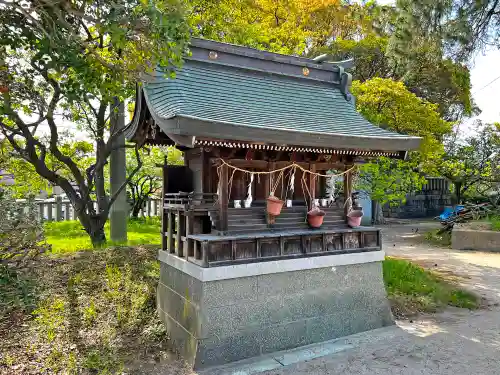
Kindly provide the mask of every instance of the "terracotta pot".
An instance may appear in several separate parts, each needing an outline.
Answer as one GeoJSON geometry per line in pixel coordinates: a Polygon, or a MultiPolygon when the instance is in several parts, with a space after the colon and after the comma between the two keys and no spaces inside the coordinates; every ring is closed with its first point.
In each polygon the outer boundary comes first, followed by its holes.
{"type": "Polygon", "coordinates": [[[360,210],[351,210],[347,215],[347,222],[350,227],[359,227],[361,223],[361,220],[363,216],[363,212],[360,210]]]}
{"type": "Polygon", "coordinates": [[[267,212],[271,215],[276,216],[280,215],[284,202],[281,200],[273,196],[271,196],[267,198],[267,212]]]}
{"type": "Polygon", "coordinates": [[[307,216],[308,224],[313,228],[320,228],[323,223],[325,212],[320,210],[315,209],[308,212],[307,216]]]}

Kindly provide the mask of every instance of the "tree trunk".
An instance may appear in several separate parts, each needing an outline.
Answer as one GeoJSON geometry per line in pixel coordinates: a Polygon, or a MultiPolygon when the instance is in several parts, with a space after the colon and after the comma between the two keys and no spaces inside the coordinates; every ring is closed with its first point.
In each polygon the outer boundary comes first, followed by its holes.
{"type": "Polygon", "coordinates": [[[460,182],[456,182],[452,183],[454,184],[456,200],[456,204],[461,204],[462,202],[462,183],[460,182]]]}
{"type": "Polygon", "coordinates": [[[78,217],[80,222],[89,236],[91,240],[93,247],[96,248],[101,247],[106,244],[106,237],[104,229],[104,225],[107,220],[102,220],[100,216],[95,214],[91,215],[84,212],[79,212],[78,217]]]}
{"type": "Polygon", "coordinates": [[[372,224],[378,225],[386,223],[385,222],[385,220],[383,216],[383,212],[381,204],[377,201],[376,200],[372,200],[372,224]]]}
{"type": "Polygon", "coordinates": [[[132,208],[132,217],[135,219],[137,219],[139,215],[140,211],[142,207],[142,200],[138,199],[136,200],[135,200],[133,205],[132,208]]]}
{"type": "Polygon", "coordinates": [[[104,225],[100,219],[101,218],[95,218],[91,217],[90,220],[90,227],[88,233],[90,237],[93,247],[96,248],[101,247],[106,244],[106,237],[104,229],[104,225]]]}

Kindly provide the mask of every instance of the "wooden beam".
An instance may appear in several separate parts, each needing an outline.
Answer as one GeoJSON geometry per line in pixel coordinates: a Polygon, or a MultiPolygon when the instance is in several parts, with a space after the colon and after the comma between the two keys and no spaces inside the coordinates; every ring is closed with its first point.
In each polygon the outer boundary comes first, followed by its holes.
{"type": "Polygon", "coordinates": [[[226,232],[228,228],[228,206],[229,202],[228,191],[228,167],[225,165],[221,165],[220,169],[219,184],[219,227],[219,231],[226,232]]]}
{"type": "MultiPolygon", "coordinates": [[[[237,167],[246,169],[250,168],[254,168],[264,170],[271,170],[285,167],[293,163],[291,160],[285,161],[275,161],[275,168],[270,168],[268,163],[271,163],[264,160],[254,160],[234,159],[230,159],[226,161],[232,165],[237,167]]],[[[331,169],[343,170],[345,164],[336,161],[334,162],[315,162],[316,166],[316,171],[325,171],[331,169]]],[[[303,162],[294,162],[303,168],[308,169],[311,163],[303,162]]],[[[216,158],[210,158],[210,164],[213,165],[219,160],[216,158]]]]}
{"type": "Polygon", "coordinates": [[[170,253],[174,253],[175,251],[174,247],[175,243],[173,235],[173,231],[175,223],[175,218],[173,212],[170,210],[168,210],[167,217],[168,217],[167,222],[168,222],[167,237],[166,242],[167,240],[167,252],[170,253]]]}
{"type": "MultiPolygon", "coordinates": [[[[348,172],[344,174],[344,213],[346,216],[352,205],[352,201],[350,201],[350,199],[352,192],[352,176],[351,172],[348,172]],[[349,202],[346,201],[349,200],[349,202]]],[[[350,165],[346,165],[345,169],[347,170],[352,167],[350,165]]]]}
{"type": "Polygon", "coordinates": [[[182,252],[183,248],[183,245],[181,237],[183,236],[184,226],[183,216],[181,211],[177,211],[176,216],[177,221],[176,240],[176,250],[175,252],[177,256],[181,257],[183,256],[182,252]]]}
{"type": "Polygon", "coordinates": [[[186,212],[185,217],[185,235],[186,239],[184,242],[183,254],[186,260],[187,260],[189,256],[195,256],[190,254],[193,252],[191,251],[192,249],[191,244],[192,240],[188,239],[188,235],[192,234],[192,223],[193,217],[190,212],[186,212]]]}
{"type": "MultiPolygon", "coordinates": [[[[311,208],[313,206],[313,202],[316,196],[316,180],[315,176],[311,173],[309,173],[309,190],[311,195],[311,199],[310,206],[311,208]]],[[[311,162],[308,167],[309,171],[313,172],[314,174],[316,171],[316,164],[315,162],[311,162]]]]}
{"type": "Polygon", "coordinates": [[[208,260],[209,244],[207,241],[203,241],[201,244],[202,260],[203,267],[208,267],[208,260]]]}
{"type": "MultiPolygon", "coordinates": [[[[164,208],[165,196],[168,190],[167,171],[168,166],[167,161],[167,156],[165,155],[163,164],[162,169],[162,196],[161,201],[162,223],[162,231],[161,229],[162,237],[162,250],[168,250],[168,245],[167,241],[171,240],[167,236],[166,238],[165,234],[168,230],[169,218],[167,215],[167,210],[164,208]]],[[[167,251],[170,253],[172,250],[167,251]]]]}

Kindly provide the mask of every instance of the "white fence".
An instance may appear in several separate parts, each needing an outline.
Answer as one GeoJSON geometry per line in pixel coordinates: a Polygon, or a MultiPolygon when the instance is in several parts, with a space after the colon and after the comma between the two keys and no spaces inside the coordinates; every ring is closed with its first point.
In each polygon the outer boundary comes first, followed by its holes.
{"type": "MultiPolygon", "coordinates": [[[[36,200],[35,203],[38,209],[38,216],[41,221],[58,221],[77,220],[76,213],[70,201],[59,197],[43,200],[36,200]]],[[[161,212],[161,199],[152,199],[147,201],[145,207],[140,211],[139,217],[150,217],[159,216],[161,212]]],[[[97,203],[94,201],[95,208],[97,209],[97,203]]]]}

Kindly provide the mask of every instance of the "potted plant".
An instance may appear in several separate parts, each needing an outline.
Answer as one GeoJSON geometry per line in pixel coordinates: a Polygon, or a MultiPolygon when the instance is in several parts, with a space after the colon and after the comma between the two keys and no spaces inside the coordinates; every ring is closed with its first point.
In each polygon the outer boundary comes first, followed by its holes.
{"type": "Polygon", "coordinates": [[[315,205],[307,214],[307,220],[310,227],[315,228],[320,228],[323,223],[325,212],[321,210],[316,206],[315,205]]]}
{"type": "Polygon", "coordinates": [[[267,198],[267,203],[266,207],[267,209],[267,213],[271,215],[276,216],[280,215],[284,202],[273,194],[269,194],[271,195],[267,198]]]}
{"type": "Polygon", "coordinates": [[[347,219],[348,225],[352,228],[359,227],[361,223],[361,220],[363,216],[363,211],[361,210],[351,210],[347,215],[347,219]]]}

